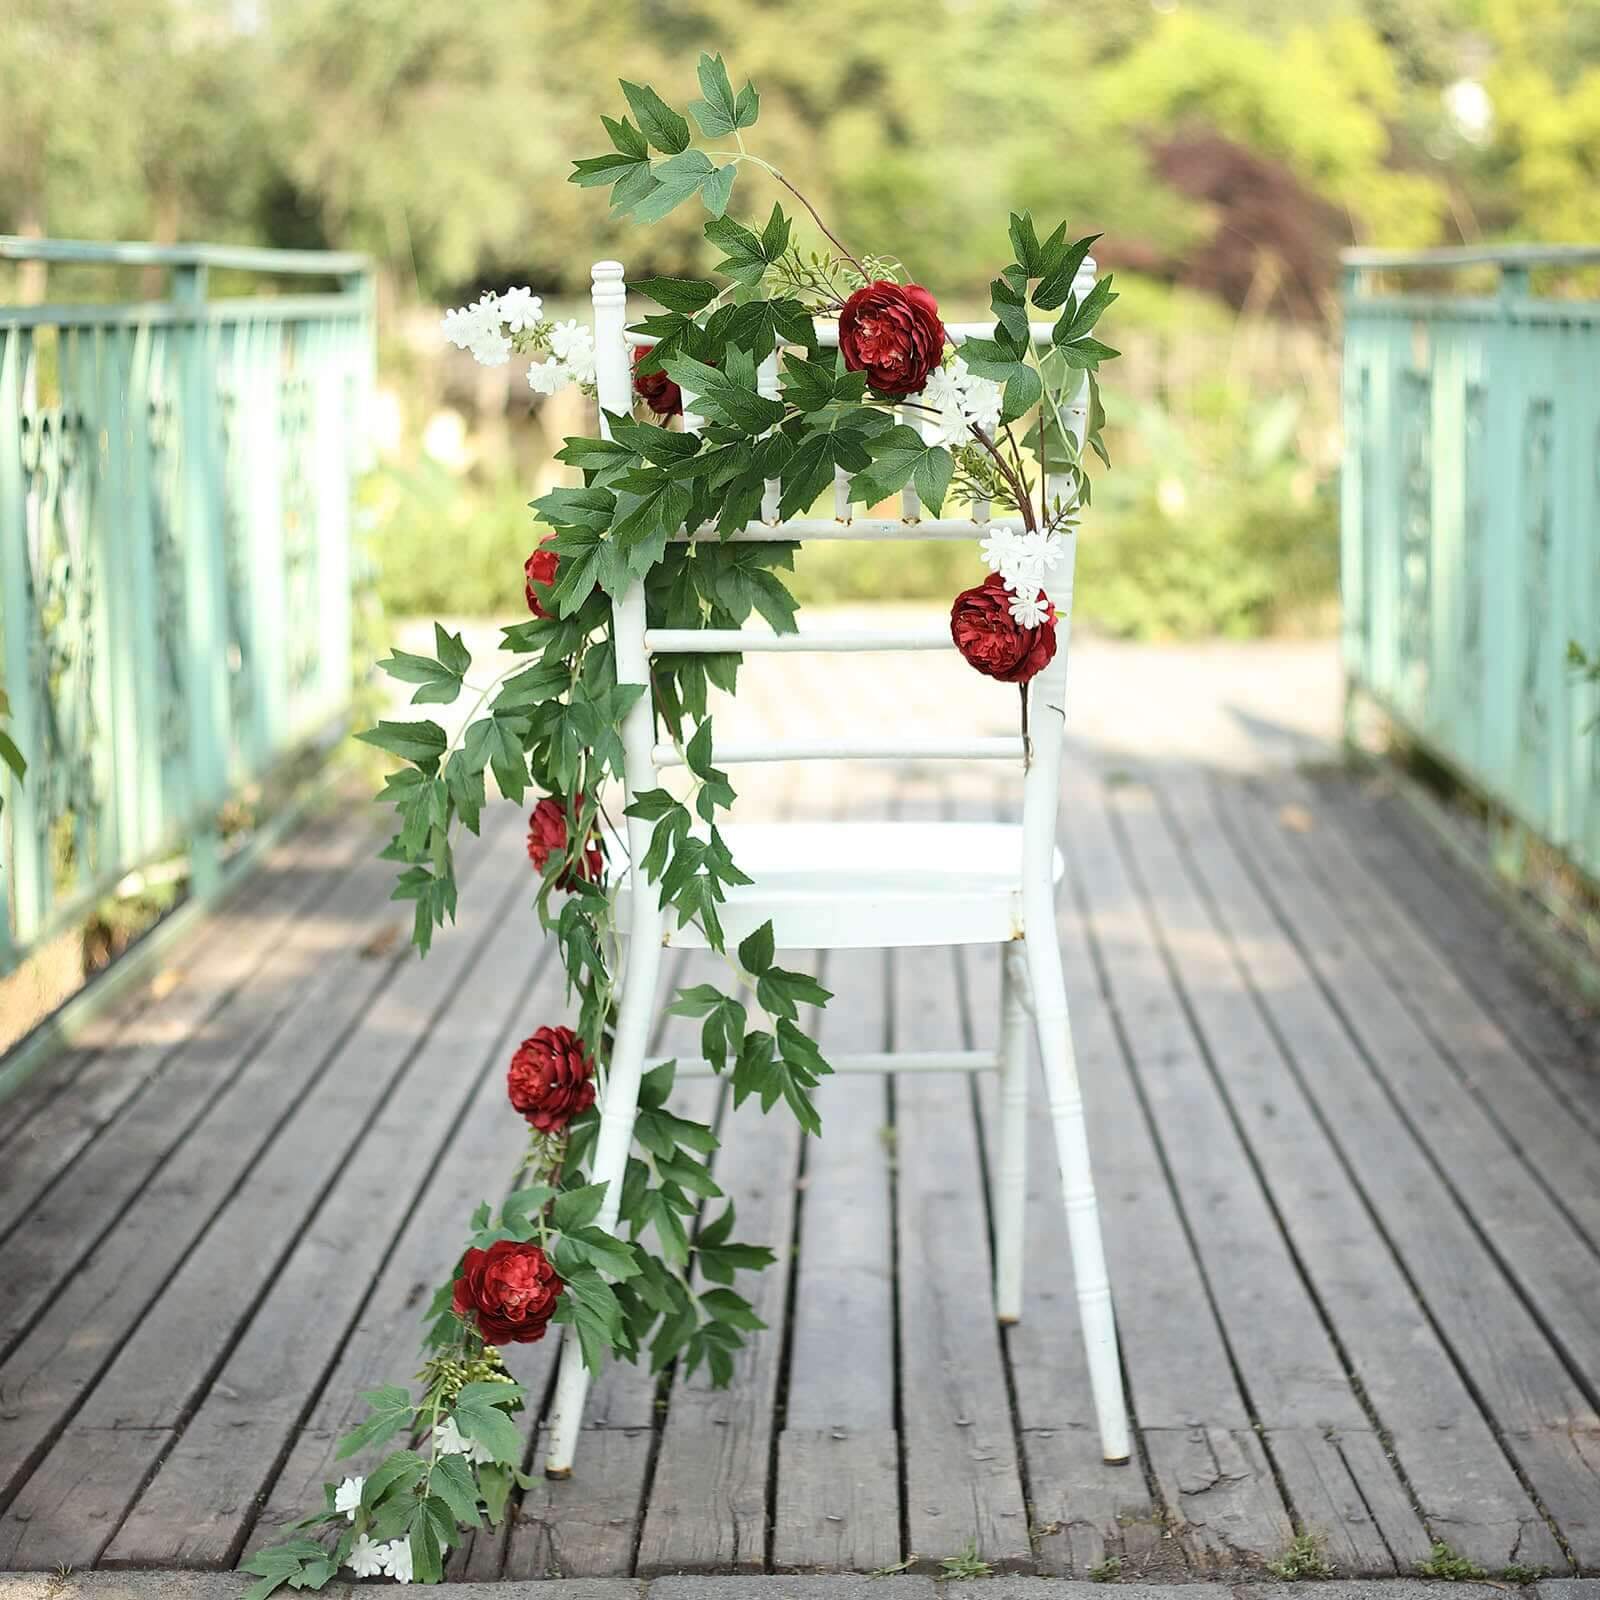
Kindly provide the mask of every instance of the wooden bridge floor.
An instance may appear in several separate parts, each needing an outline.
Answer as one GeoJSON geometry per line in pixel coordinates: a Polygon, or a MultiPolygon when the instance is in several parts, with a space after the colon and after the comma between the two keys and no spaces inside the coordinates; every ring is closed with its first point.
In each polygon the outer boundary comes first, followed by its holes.
{"type": "MultiPolygon", "coordinates": [[[[717,1177],[738,1204],[742,1236],[774,1242],[784,1258],[755,1291],[765,1320],[724,1393],[613,1369],[598,1385],[574,1478],[523,1494],[508,1528],[455,1555],[463,1578],[926,1566],[971,1546],[996,1568],[1085,1575],[1115,1556],[1123,1578],[1249,1571],[1312,1532],[1344,1576],[1419,1571],[1436,1539],[1483,1568],[1600,1569],[1600,1078],[1579,1024],[1545,993],[1498,917],[1373,786],[1331,771],[1224,773],[1179,760],[1134,772],[1082,755],[1067,782],[1060,915],[1138,1449],[1129,1467],[1100,1464],[1043,1121],[1030,1169],[1028,1295],[1020,1327],[995,1325],[983,1177],[992,1154],[992,1085],[939,1076],[829,1081],[820,1097],[826,1137],[804,1147],[787,1117],[718,1105],[716,1084],[688,1086],[683,1099],[721,1118],[717,1177]]],[[[517,812],[505,806],[466,861],[461,923],[417,966],[359,805],[292,838],[160,981],[0,1114],[0,1568],[228,1566],[318,1499],[359,1390],[412,1371],[421,1298],[448,1269],[470,1209],[510,1172],[523,1132],[503,1102],[502,1067],[516,1038],[562,1011],[550,950],[504,931],[528,926],[517,812]]],[[[982,1046],[994,1035],[995,952],[930,950],[818,959],[835,999],[822,1026],[824,1048],[982,1046]]],[[[914,785],[891,774],[901,811],[993,811],[992,775],[914,785]]],[[[549,1392],[552,1343],[511,1353],[535,1398],[549,1392]]]]}

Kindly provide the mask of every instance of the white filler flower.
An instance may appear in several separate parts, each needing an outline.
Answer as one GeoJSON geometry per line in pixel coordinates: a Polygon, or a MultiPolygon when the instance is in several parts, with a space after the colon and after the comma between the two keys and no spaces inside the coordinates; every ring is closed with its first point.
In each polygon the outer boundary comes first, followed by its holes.
{"type": "Polygon", "coordinates": [[[512,342],[505,332],[499,303],[493,294],[485,293],[475,304],[447,311],[440,324],[449,342],[470,352],[481,365],[500,365],[508,361],[512,350],[512,342]]]}
{"type": "Polygon", "coordinates": [[[392,1540],[382,1547],[383,1571],[399,1584],[410,1584],[413,1580],[413,1561],[409,1538],[392,1540]]]}
{"type": "Polygon", "coordinates": [[[376,1577],[386,1569],[384,1553],[387,1547],[372,1540],[367,1534],[363,1533],[357,1539],[346,1560],[346,1566],[358,1577],[376,1577]]]}
{"type": "Polygon", "coordinates": [[[433,1431],[432,1440],[434,1446],[440,1454],[465,1456],[474,1464],[490,1463],[495,1459],[492,1450],[488,1449],[481,1441],[470,1439],[461,1434],[453,1417],[446,1417],[439,1422],[433,1431]]]}
{"type": "Polygon", "coordinates": [[[359,1508],[365,1480],[363,1476],[345,1477],[335,1492],[334,1509],[345,1513],[348,1519],[353,1521],[359,1508]]]}
{"type": "Polygon", "coordinates": [[[543,320],[542,299],[534,295],[528,287],[510,288],[499,299],[499,312],[508,330],[513,334],[531,329],[543,320]]]}
{"type": "Polygon", "coordinates": [[[552,357],[544,361],[530,364],[527,373],[528,386],[536,393],[547,396],[556,394],[572,380],[571,370],[562,362],[552,357]]]}
{"type": "Polygon", "coordinates": [[[1010,613],[1019,626],[1033,628],[1041,626],[1049,620],[1050,610],[1048,601],[1037,591],[1012,593],[1010,600],[1010,613]]]}

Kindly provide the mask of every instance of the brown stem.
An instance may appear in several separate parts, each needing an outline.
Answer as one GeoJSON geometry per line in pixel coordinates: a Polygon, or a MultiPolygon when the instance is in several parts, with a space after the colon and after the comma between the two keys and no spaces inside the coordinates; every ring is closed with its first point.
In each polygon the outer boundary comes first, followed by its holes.
{"type": "Polygon", "coordinates": [[[1029,685],[1026,681],[1018,685],[1021,703],[1021,732],[1024,749],[1025,770],[1030,765],[1032,756],[1029,719],[1030,705],[1029,685]]]}
{"type": "Polygon", "coordinates": [[[1038,527],[1030,497],[1024,484],[993,440],[975,424],[968,424],[972,434],[994,459],[1003,477],[1012,491],[1020,513],[1028,530],[1037,534],[1038,527]]]}
{"type": "Polygon", "coordinates": [[[868,277],[864,266],[847,248],[827,226],[809,199],[780,172],[769,167],[772,176],[793,194],[805,207],[823,234],[846,259],[850,261],[865,281],[868,277]]]}

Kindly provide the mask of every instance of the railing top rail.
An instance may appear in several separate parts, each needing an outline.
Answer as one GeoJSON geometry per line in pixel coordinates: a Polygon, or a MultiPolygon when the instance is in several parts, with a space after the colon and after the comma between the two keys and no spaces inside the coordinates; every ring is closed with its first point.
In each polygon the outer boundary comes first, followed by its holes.
{"type": "Polygon", "coordinates": [[[1491,265],[1521,269],[1549,266],[1570,267],[1600,264],[1600,244],[1517,244],[1450,247],[1410,250],[1357,247],[1341,250],[1340,261],[1347,268],[1362,270],[1431,270],[1478,265],[1491,265]]]}
{"type": "Polygon", "coordinates": [[[164,245],[142,242],[103,242],[0,235],[0,259],[51,263],[129,266],[204,267],[290,275],[350,276],[370,270],[370,257],[355,252],[288,250],[242,246],[198,244],[164,245]]]}

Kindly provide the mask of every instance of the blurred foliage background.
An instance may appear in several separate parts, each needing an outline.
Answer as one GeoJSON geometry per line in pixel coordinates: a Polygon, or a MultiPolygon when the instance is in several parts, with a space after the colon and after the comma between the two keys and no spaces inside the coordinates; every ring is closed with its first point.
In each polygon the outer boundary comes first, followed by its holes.
{"type": "MultiPolygon", "coordinates": [[[[208,240],[366,249],[381,263],[385,467],[368,489],[383,596],[392,611],[502,612],[519,604],[521,559],[533,537],[525,502],[553,477],[551,443],[586,422],[564,396],[533,409],[519,374],[450,359],[437,336],[438,308],[514,282],[577,301],[593,258],[615,253],[634,275],[691,273],[710,264],[693,206],[649,231],[610,223],[598,195],[567,184],[570,158],[602,150],[598,113],[618,109],[617,76],[651,82],[678,104],[691,96],[695,53],[718,49],[763,91],[757,147],[806,189],[845,240],[900,256],[952,316],[982,314],[1012,207],[1106,236],[1097,253],[1125,291],[1103,331],[1126,355],[1105,372],[1114,458],[1084,540],[1078,601],[1084,621],[1134,637],[1324,626],[1336,576],[1337,248],[1351,242],[1389,245],[1600,238],[1600,0],[928,0],[914,8],[867,0],[477,0],[7,0],[0,30],[0,231],[73,237],[208,240]]],[[[946,551],[918,569],[826,548],[801,573],[808,599],[951,593],[958,577],[946,551]]],[[[0,292],[38,299],[53,288],[37,270],[0,282],[0,292]]],[[[735,211],[770,205],[747,175],[735,211]]]]}

